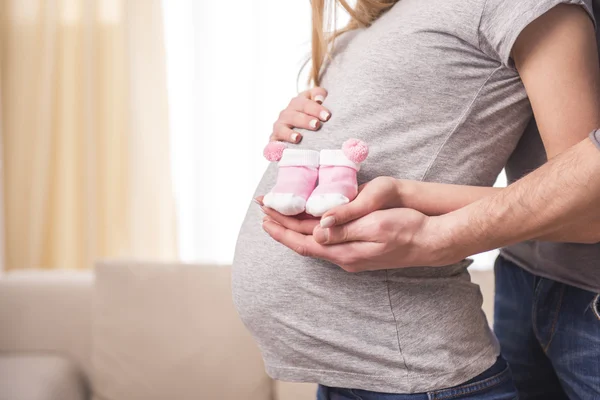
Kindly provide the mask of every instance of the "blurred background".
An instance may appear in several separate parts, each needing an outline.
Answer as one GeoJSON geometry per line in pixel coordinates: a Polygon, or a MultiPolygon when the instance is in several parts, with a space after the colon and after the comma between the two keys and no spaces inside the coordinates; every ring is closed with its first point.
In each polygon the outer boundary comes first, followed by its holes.
{"type": "MultiPolygon", "coordinates": [[[[309,54],[310,8],[305,1],[252,0],[208,1],[180,0],[1,0],[1,104],[3,217],[0,221],[4,236],[1,261],[4,270],[23,268],[55,268],[88,269],[96,259],[121,257],[229,264],[232,259],[236,235],[256,185],[267,163],[260,155],[278,113],[299,90],[305,89],[305,76],[297,77],[309,54]]],[[[493,255],[476,256],[476,268],[490,267],[493,255]]],[[[340,12],[340,25],[346,17],[340,12]]]]}
{"type": "MultiPolygon", "coordinates": [[[[315,398],[315,385],[277,382],[267,377],[257,346],[237,317],[230,290],[230,267],[238,230],[257,184],[267,164],[261,155],[276,118],[292,97],[305,88],[306,76],[297,75],[309,55],[310,13],[309,1],[253,0],[0,0],[0,399],[21,400],[307,400],[315,398]]],[[[490,270],[495,253],[476,256],[471,278],[482,286],[486,315],[492,319],[493,275],[490,270]]]]}

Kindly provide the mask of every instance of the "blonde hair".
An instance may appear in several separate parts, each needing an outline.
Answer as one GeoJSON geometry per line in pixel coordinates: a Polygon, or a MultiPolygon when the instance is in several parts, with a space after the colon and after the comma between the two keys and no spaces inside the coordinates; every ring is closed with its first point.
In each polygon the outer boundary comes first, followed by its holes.
{"type": "Polygon", "coordinates": [[[329,55],[331,45],[337,37],[346,32],[356,29],[370,26],[376,20],[400,0],[357,0],[354,8],[351,7],[346,0],[311,0],[312,10],[312,48],[311,67],[309,79],[309,84],[316,86],[320,85],[321,76],[323,64],[325,60],[329,55]],[[350,16],[350,22],[344,27],[338,30],[335,28],[335,13],[338,4],[344,8],[350,16]]]}

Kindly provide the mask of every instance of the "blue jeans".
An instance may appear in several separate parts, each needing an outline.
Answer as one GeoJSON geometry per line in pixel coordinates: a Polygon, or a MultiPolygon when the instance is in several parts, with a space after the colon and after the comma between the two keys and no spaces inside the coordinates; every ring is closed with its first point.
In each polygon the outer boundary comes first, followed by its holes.
{"type": "Polygon", "coordinates": [[[500,342],[503,355],[510,365],[521,400],[547,400],[570,399],[587,400],[600,399],[600,318],[597,314],[599,306],[597,294],[531,274],[500,256],[496,262],[495,269],[496,289],[494,330],[500,342]]]}
{"type": "Polygon", "coordinates": [[[497,361],[494,366],[475,378],[461,385],[451,388],[426,393],[408,394],[387,394],[355,389],[332,388],[320,385],[317,394],[317,400],[513,400],[518,399],[517,391],[512,380],[511,371],[504,359],[500,357],[497,361]]]}

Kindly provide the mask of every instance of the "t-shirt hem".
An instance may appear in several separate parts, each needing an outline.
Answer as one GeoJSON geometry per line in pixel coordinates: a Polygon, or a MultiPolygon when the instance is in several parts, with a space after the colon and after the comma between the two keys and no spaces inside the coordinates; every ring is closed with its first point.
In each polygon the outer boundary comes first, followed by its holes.
{"type": "Polygon", "coordinates": [[[436,374],[421,374],[417,375],[412,371],[408,371],[392,376],[385,376],[364,374],[330,370],[324,370],[293,367],[266,365],[266,372],[272,379],[291,382],[315,383],[331,387],[350,388],[385,393],[409,394],[414,393],[422,393],[450,388],[464,383],[474,378],[493,366],[499,355],[498,349],[491,347],[484,350],[466,365],[447,374],[442,375],[436,374]]]}
{"type": "Polygon", "coordinates": [[[600,151],[600,130],[596,130],[592,132],[591,132],[590,136],[589,136],[592,141],[600,151]]]}
{"type": "Polygon", "coordinates": [[[539,277],[548,279],[580,289],[594,293],[600,293],[600,288],[592,286],[584,285],[580,283],[561,278],[544,272],[537,269],[533,267],[530,263],[511,253],[509,249],[501,249],[500,256],[511,262],[515,264],[526,271],[534,275],[539,277]]]}

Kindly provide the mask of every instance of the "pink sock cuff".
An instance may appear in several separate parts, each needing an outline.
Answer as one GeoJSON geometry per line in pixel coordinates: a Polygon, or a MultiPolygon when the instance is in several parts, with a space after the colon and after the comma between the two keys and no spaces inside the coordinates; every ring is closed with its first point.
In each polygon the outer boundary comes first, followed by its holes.
{"type": "Polygon", "coordinates": [[[294,166],[302,166],[307,167],[318,168],[319,165],[320,155],[318,151],[310,150],[288,149],[284,149],[282,157],[278,164],[280,168],[281,167],[294,166]]]}
{"type": "Polygon", "coordinates": [[[320,154],[320,166],[342,166],[349,167],[357,171],[360,169],[360,164],[354,162],[348,159],[343,150],[322,150],[320,154]]]}

